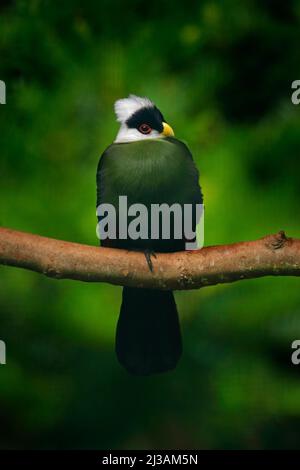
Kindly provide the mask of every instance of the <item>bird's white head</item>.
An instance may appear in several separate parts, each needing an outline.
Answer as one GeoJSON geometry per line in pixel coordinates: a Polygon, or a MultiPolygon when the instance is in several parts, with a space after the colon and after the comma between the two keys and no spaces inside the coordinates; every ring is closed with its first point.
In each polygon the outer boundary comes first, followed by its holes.
{"type": "Polygon", "coordinates": [[[117,119],[117,120],[121,125],[114,143],[123,143],[136,141],[146,139],[152,139],[171,136],[175,136],[172,128],[166,123],[162,114],[152,101],[145,97],[139,97],[135,95],[129,95],[129,98],[120,99],[116,101],[114,107],[117,119]]]}

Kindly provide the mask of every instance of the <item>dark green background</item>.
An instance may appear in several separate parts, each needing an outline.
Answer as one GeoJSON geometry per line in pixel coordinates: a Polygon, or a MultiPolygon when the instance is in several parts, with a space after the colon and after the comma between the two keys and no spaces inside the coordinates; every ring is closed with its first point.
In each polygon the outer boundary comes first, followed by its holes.
{"type": "MultiPolygon", "coordinates": [[[[0,78],[7,83],[7,104],[0,106],[0,223],[4,226],[61,239],[97,245],[95,207],[95,173],[99,156],[114,138],[118,129],[113,112],[113,101],[130,93],[148,96],[156,102],[179,138],[188,142],[200,171],[206,206],[205,244],[217,244],[257,238],[284,228],[289,236],[300,236],[299,210],[300,188],[300,108],[291,103],[291,82],[300,78],[300,2],[291,0],[199,1],[57,1],[1,1],[0,38],[0,78]]],[[[37,274],[9,267],[0,267],[0,337],[7,343],[7,365],[0,367],[0,448],[283,448],[300,447],[300,366],[291,366],[291,341],[300,338],[300,295],[298,278],[266,278],[176,294],[184,338],[184,355],[176,371],[165,375],[147,378],[133,378],[120,368],[114,355],[114,336],[122,289],[108,285],[52,280],[37,274]]]]}

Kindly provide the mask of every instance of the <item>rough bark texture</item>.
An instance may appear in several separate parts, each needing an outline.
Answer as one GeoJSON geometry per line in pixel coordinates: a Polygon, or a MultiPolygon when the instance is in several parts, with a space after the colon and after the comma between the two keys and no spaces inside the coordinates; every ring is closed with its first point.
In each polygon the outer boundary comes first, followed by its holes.
{"type": "Polygon", "coordinates": [[[243,242],[226,245],[206,247],[200,250],[167,254],[157,254],[156,258],[152,257],[153,267],[153,273],[149,270],[143,253],[91,246],[63,241],[12,230],[5,228],[0,228],[0,264],[24,268],[58,279],[71,279],[92,282],[105,282],[117,285],[175,290],[194,289],[206,286],[265,276],[300,276],[300,240],[286,237],[283,231],[274,235],[270,235],[255,241],[243,242]]]}

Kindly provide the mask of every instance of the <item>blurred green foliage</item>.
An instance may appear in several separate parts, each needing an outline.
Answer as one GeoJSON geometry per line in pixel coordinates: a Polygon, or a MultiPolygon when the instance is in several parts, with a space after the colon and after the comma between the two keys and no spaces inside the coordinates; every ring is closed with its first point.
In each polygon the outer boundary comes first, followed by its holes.
{"type": "MultiPolygon", "coordinates": [[[[188,142],[200,171],[206,206],[205,244],[216,244],[257,238],[284,228],[290,236],[300,236],[299,209],[300,187],[300,109],[291,104],[291,82],[300,78],[300,4],[297,0],[193,1],[188,2],[97,0],[52,2],[45,0],[1,1],[0,14],[0,78],[7,84],[7,104],[0,107],[0,169],[0,225],[57,238],[97,245],[95,207],[95,174],[99,155],[112,141],[118,129],[112,107],[115,100],[131,93],[148,96],[156,102],[174,129],[177,137],[188,142]]],[[[292,340],[300,338],[299,280],[295,278],[266,278],[176,294],[182,324],[185,352],[178,369],[166,375],[149,378],[132,378],[118,366],[114,352],[114,333],[120,304],[121,288],[106,285],[52,280],[20,269],[1,267],[0,298],[0,337],[7,343],[7,366],[0,366],[1,448],[299,448],[300,402],[299,369],[290,362],[292,340]]]]}

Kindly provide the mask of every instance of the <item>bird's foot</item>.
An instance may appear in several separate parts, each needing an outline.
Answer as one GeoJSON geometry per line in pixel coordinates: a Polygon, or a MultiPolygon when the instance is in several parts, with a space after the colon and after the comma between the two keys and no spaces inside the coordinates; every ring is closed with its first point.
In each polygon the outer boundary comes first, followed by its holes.
{"type": "Polygon", "coordinates": [[[152,273],[153,271],[153,264],[151,258],[152,255],[156,260],[156,253],[153,251],[148,249],[144,251],[144,254],[149,268],[152,273]]]}

